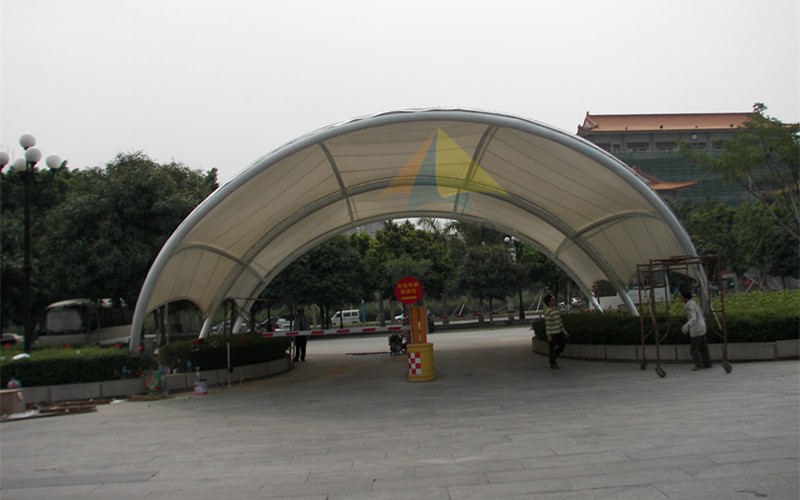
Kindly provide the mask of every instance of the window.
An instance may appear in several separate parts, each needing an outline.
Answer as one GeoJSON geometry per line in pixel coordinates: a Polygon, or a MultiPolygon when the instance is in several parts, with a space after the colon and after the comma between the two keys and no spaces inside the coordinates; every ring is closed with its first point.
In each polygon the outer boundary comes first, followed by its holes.
{"type": "Polygon", "coordinates": [[[673,141],[670,141],[666,142],[656,142],[656,149],[659,151],[671,151],[677,149],[677,143],[673,141]]]}
{"type": "Polygon", "coordinates": [[[648,151],[649,149],[649,143],[647,142],[631,142],[627,143],[626,148],[629,151],[648,151]]]}
{"type": "Polygon", "coordinates": [[[69,333],[77,333],[86,331],[83,316],[86,312],[85,308],[67,307],[51,309],[47,311],[44,321],[45,325],[43,330],[48,333],[64,334],[69,333]]]}

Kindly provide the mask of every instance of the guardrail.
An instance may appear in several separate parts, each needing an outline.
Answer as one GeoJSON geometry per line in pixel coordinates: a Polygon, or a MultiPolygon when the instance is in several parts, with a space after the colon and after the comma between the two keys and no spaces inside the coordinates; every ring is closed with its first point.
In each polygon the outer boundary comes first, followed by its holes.
{"type": "MultiPolygon", "coordinates": [[[[277,337],[318,336],[348,334],[366,334],[397,333],[409,329],[408,325],[392,325],[388,326],[354,326],[347,328],[315,329],[299,331],[297,330],[284,330],[272,332],[262,332],[262,336],[266,338],[277,337]]],[[[476,313],[456,315],[435,316],[431,318],[444,322],[455,321],[473,321],[478,320],[482,317],[515,316],[519,312],[515,310],[510,310],[505,312],[476,313]]],[[[533,318],[541,314],[537,311],[525,312],[533,318]]]]}
{"type": "Polygon", "coordinates": [[[316,329],[299,331],[295,330],[270,332],[266,332],[262,333],[262,337],[268,338],[277,337],[315,336],[350,334],[363,334],[386,333],[397,333],[409,329],[410,327],[403,325],[382,326],[373,326],[327,329],[316,329]]]}

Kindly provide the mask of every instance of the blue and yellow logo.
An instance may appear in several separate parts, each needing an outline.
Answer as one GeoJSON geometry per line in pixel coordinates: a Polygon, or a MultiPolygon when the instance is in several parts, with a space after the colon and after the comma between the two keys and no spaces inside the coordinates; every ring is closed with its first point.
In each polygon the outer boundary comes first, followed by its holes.
{"type": "Polygon", "coordinates": [[[429,203],[447,201],[455,203],[458,209],[473,211],[469,193],[491,193],[509,195],[490,176],[486,171],[482,168],[440,128],[434,131],[388,186],[381,194],[409,193],[407,210],[412,210],[429,203]]]}

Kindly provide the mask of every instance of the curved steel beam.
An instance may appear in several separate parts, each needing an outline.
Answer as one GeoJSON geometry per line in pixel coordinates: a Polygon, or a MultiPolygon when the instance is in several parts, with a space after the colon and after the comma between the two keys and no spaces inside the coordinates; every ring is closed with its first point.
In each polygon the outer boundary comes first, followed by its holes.
{"type": "MultiPolygon", "coordinates": [[[[380,126],[409,122],[446,121],[480,123],[488,127],[481,140],[483,145],[477,148],[474,157],[479,157],[486,148],[485,144],[491,140],[492,131],[504,127],[522,131],[562,145],[586,156],[613,172],[642,196],[662,218],[675,235],[685,254],[696,255],[696,251],[682,225],[661,199],[623,163],[606,152],[581,138],[530,120],[508,115],[469,110],[428,109],[391,112],[352,120],[324,128],[290,142],[259,159],[239,175],[218,189],[202,202],[181,224],[167,241],[151,267],[145,280],[135,309],[132,327],[131,349],[138,348],[141,329],[150,297],[161,273],[179,248],[183,240],[197,224],[226,198],[266,169],[302,150],[314,146],[321,147],[328,157],[334,172],[339,173],[335,162],[324,144],[327,140],[354,132],[380,126]]],[[[596,263],[603,261],[596,252],[588,251],[590,247],[584,244],[582,248],[596,263]]],[[[353,187],[344,186],[341,194],[345,200],[353,192],[353,187]]],[[[562,232],[565,236],[575,238],[575,231],[562,232]]],[[[351,209],[351,224],[356,223],[351,209]]],[[[600,265],[600,269],[611,269],[606,265],[600,265]]],[[[230,288],[230,281],[226,280],[229,284],[220,288],[230,288]]],[[[635,310],[629,300],[629,309],[635,310]]],[[[557,220],[553,216],[549,215],[550,220],[557,220]]],[[[578,237],[575,242],[583,241],[578,237]]]]}

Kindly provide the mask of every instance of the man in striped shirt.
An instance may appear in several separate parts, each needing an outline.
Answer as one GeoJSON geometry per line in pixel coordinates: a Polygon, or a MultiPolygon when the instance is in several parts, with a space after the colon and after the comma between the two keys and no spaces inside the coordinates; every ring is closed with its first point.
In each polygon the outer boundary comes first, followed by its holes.
{"type": "Polygon", "coordinates": [[[565,347],[566,337],[570,336],[564,329],[560,313],[557,308],[556,298],[549,293],[544,299],[546,309],[544,314],[547,339],[549,346],[549,360],[552,369],[558,369],[559,367],[556,361],[557,357],[562,353],[565,347]]]}

